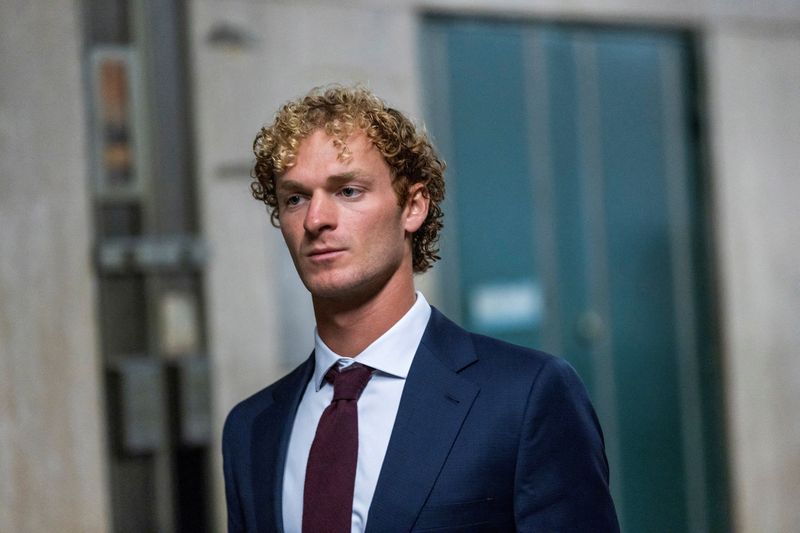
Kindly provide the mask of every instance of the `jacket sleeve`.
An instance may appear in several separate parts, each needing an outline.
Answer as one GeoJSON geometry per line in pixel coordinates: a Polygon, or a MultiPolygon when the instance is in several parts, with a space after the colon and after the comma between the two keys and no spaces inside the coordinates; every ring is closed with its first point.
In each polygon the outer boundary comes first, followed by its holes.
{"type": "Polygon", "coordinates": [[[555,531],[583,532],[619,532],[619,526],[609,488],[609,473],[601,428],[582,382],[570,365],[561,359],[553,358],[546,362],[534,380],[529,395],[520,439],[515,476],[514,510],[517,529],[524,532],[555,531]]]}
{"type": "Polygon", "coordinates": [[[229,415],[224,425],[222,443],[223,465],[228,524],[228,533],[241,533],[245,532],[243,512],[236,482],[236,471],[235,464],[237,451],[235,444],[236,440],[235,423],[235,409],[229,415]]]}

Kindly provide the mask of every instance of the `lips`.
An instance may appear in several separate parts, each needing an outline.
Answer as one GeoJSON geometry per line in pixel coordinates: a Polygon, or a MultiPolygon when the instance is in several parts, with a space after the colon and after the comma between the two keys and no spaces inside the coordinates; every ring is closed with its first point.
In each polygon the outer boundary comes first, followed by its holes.
{"type": "Polygon", "coordinates": [[[320,248],[318,249],[314,249],[306,254],[311,260],[316,261],[322,261],[332,259],[344,252],[344,249],[338,248],[320,248]]]}

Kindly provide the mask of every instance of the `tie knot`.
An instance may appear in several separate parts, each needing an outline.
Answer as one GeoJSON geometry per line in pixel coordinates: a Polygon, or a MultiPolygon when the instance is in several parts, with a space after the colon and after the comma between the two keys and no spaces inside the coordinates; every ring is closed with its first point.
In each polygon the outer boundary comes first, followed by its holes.
{"type": "Polygon", "coordinates": [[[372,368],[357,363],[354,363],[346,367],[340,368],[335,364],[326,374],[325,379],[334,386],[333,401],[342,400],[358,400],[362,392],[370,379],[372,375],[372,368]]]}

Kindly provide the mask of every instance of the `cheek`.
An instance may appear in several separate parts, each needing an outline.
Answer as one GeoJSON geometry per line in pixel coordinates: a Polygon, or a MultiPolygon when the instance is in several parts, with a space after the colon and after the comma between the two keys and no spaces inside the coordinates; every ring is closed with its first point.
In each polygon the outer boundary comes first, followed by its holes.
{"type": "Polygon", "coordinates": [[[297,242],[296,233],[291,229],[290,225],[282,223],[280,227],[281,233],[286,244],[289,250],[293,255],[295,247],[297,242]]]}
{"type": "Polygon", "coordinates": [[[405,235],[405,229],[398,214],[392,212],[388,212],[378,220],[374,220],[372,225],[366,231],[371,231],[373,236],[386,248],[393,249],[400,247],[405,235]]]}

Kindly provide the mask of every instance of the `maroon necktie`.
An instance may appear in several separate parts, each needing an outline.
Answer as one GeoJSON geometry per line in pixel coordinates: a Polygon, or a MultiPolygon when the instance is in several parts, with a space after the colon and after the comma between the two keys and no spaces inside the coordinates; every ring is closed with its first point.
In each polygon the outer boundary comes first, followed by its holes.
{"type": "Polygon", "coordinates": [[[372,375],[372,369],[356,363],[340,369],[335,364],[324,377],[334,386],[333,401],[322,413],[310,451],[307,466],[304,489],[302,528],[304,533],[349,533],[351,529],[352,509],[358,449],[358,422],[357,401],[372,375]]]}

